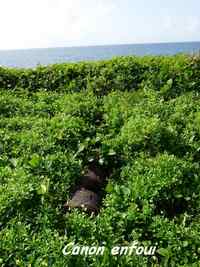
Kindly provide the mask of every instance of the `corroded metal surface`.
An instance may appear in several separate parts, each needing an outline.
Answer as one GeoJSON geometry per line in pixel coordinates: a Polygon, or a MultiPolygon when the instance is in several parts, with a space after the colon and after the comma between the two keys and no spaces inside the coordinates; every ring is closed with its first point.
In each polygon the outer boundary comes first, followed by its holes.
{"type": "Polygon", "coordinates": [[[90,212],[97,212],[98,210],[98,204],[99,198],[97,194],[91,191],[84,188],[80,189],[82,190],[77,190],[74,194],[72,198],[67,204],[68,207],[71,208],[81,208],[86,210],[90,212]]]}
{"type": "Polygon", "coordinates": [[[65,203],[64,207],[69,209],[78,208],[82,209],[88,212],[92,212],[97,213],[99,209],[99,203],[101,199],[101,193],[104,182],[105,184],[106,175],[104,170],[96,165],[96,164],[92,163],[85,171],[79,182],[75,191],[72,195],[71,199],[66,202],[68,203],[65,203]]]}

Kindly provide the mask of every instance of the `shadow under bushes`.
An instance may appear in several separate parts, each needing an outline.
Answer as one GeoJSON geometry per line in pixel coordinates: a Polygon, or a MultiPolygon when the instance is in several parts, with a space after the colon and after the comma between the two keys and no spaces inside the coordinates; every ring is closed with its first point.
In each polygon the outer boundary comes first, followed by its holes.
{"type": "Polygon", "coordinates": [[[28,199],[22,199],[19,204],[14,199],[10,204],[9,202],[9,206],[0,214],[0,218],[1,222],[0,229],[1,230],[6,227],[10,220],[19,215],[21,219],[27,222],[30,222],[33,227],[34,223],[34,219],[37,213],[38,214],[41,210],[41,196],[35,191],[32,196],[28,199]]]}
{"type": "Polygon", "coordinates": [[[196,216],[198,213],[198,202],[197,204],[198,198],[199,188],[198,183],[196,177],[199,175],[191,170],[191,171],[184,174],[182,179],[176,183],[170,185],[169,187],[161,189],[158,195],[153,199],[154,207],[154,215],[161,215],[170,219],[172,219],[186,212],[192,216],[196,216]]]}
{"type": "Polygon", "coordinates": [[[166,128],[165,127],[161,127],[160,132],[153,134],[149,137],[149,139],[145,144],[144,149],[145,149],[149,152],[151,156],[156,156],[157,153],[163,152],[165,151],[178,157],[184,157],[187,153],[191,153],[193,148],[186,144],[184,140],[179,136],[171,132],[166,128]]]}

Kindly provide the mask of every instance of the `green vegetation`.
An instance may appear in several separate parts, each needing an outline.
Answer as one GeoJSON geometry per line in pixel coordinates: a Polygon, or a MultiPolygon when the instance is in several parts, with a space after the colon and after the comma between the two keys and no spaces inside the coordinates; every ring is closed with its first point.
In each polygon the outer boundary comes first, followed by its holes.
{"type": "Polygon", "coordinates": [[[112,267],[119,266],[199,266],[200,258],[200,105],[200,58],[178,55],[170,57],[127,57],[117,58],[107,61],[55,65],[26,70],[0,68],[0,267],[25,266],[71,266],[112,267]],[[101,164],[114,169],[105,189],[105,195],[100,212],[95,218],[75,209],[69,213],[63,212],[63,205],[69,197],[71,188],[80,179],[83,168],[98,155],[101,164]],[[102,256],[64,256],[61,251],[65,245],[73,241],[81,245],[101,245],[104,241],[108,249],[117,244],[126,245],[137,239],[141,245],[157,245],[155,257],[143,256],[112,256],[107,252],[102,256]]]}

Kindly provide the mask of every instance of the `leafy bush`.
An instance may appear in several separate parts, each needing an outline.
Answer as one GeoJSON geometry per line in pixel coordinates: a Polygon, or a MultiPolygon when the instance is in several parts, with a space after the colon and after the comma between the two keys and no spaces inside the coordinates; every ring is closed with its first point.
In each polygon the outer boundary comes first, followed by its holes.
{"type": "Polygon", "coordinates": [[[0,263],[1,267],[22,266],[176,266],[199,266],[200,256],[200,217],[199,213],[200,209],[200,97],[199,92],[200,58],[178,55],[170,57],[119,57],[108,61],[92,62],[84,62],[73,64],[60,64],[28,70],[0,68],[0,224],[0,263]],[[99,163],[110,170],[110,176],[106,185],[100,213],[95,217],[90,216],[76,209],[66,213],[63,209],[63,205],[70,197],[71,191],[78,182],[86,165],[94,159],[98,159],[99,163]],[[126,245],[137,239],[142,245],[157,246],[156,254],[152,257],[132,255],[132,256],[111,257],[108,250],[117,244],[126,245]],[[62,255],[63,246],[73,241],[79,244],[100,245],[105,242],[107,249],[104,255],[98,257],[62,255]]]}

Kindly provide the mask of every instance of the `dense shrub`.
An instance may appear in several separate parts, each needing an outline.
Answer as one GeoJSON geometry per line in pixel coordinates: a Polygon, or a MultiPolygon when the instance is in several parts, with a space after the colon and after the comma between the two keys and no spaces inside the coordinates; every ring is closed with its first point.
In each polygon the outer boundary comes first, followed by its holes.
{"type": "Polygon", "coordinates": [[[95,266],[199,266],[200,258],[200,182],[200,98],[199,91],[200,59],[179,55],[172,57],[147,57],[141,58],[131,57],[117,58],[107,61],[55,65],[26,70],[0,68],[0,241],[0,263],[1,267],[22,266],[95,266]],[[100,164],[110,169],[111,173],[106,186],[100,212],[95,218],[77,210],[65,213],[62,206],[70,196],[72,188],[79,180],[86,165],[94,159],[98,159],[100,164]],[[157,245],[155,257],[133,255],[113,257],[106,251],[103,256],[94,257],[84,256],[63,256],[62,251],[64,245],[72,241],[80,244],[101,245],[104,241],[108,250],[116,244],[126,245],[137,239],[143,245],[157,245]]]}
{"type": "Polygon", "coordinates": [[[113,90],[117,89],[122,91],[129,90],[135,90],[146,84],[151,84],[155,90],[161,90],[166,97],[172,97],[184,91],[199,89],[200,62],[200,58],[181,55],[176,56],[160,57],[149,57],[139,58],[130,56],[128,57],[118,57],[111,60],[95,62],[85,62],[66,64],[56,64],[44,67],[40,66],[34,69],[7,69],[0,67],[0,88],[16,90],[18,88],[22,88],[27,89],[31,92],[35,92],[42,88],[43,90],[65,92],[78,92],[90,88],[97,94],[103,95],[113,90]]]}

